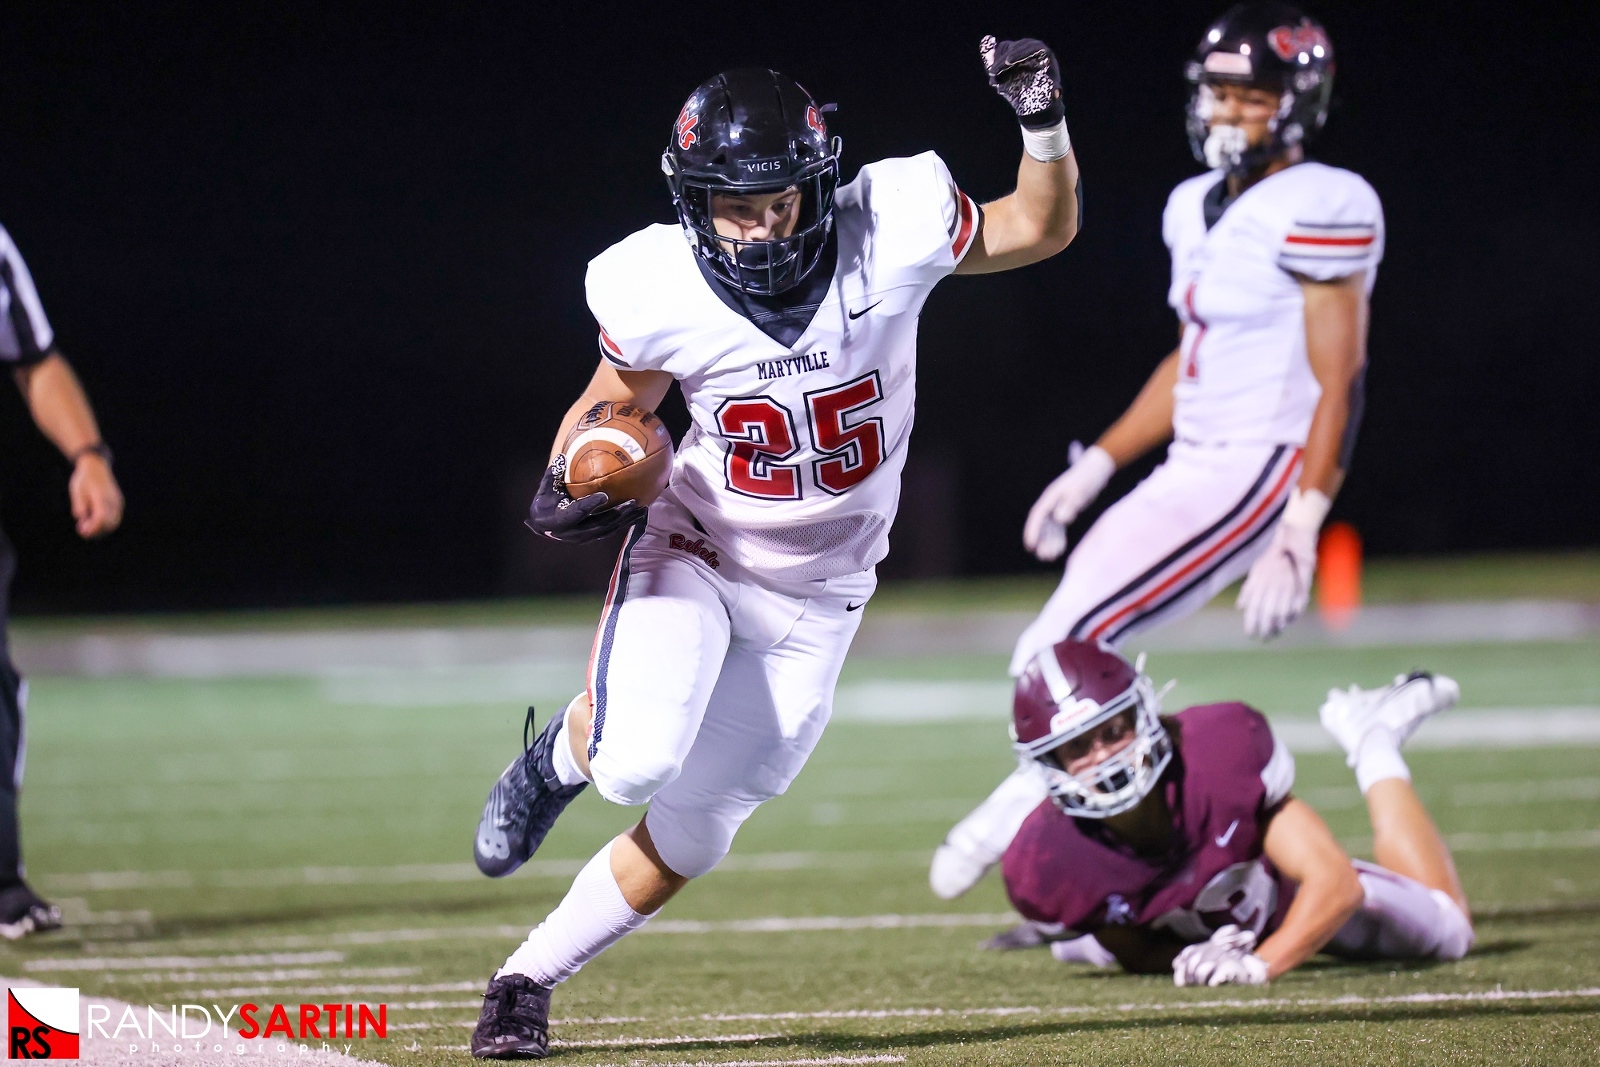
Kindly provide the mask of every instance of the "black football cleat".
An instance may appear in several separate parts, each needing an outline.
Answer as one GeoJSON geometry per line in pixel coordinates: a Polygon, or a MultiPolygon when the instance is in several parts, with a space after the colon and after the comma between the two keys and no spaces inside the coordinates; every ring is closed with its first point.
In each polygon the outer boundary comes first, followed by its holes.
{"type": "Polygon", "coordinates": [[[40,898],[24,882],[0,891],[0,935],[9,940],[17,940],[30,934],[58,930],[62,925],[62,916],[58,907],[40,898]]]}
{"type": "Polygon", "coordinates": [[[534,724],[534,709],[529,707],[524,729],[524,752],[512,761],[492,788],[482,812],[475,839],[474,857],[480,871],[491,877],[503,877],[515,871],[537,850],[562,811],[587,785],[586,781],[572,786],[563,785],[555,773],[552,754],[566,710],[554,715],[530,745],[527,741],[534,724]]]}
{"type": "Polygon", "coordinates": [[[484,1002],[479,1019],[471,1038],[471,1054],[477,1058],[508,1059],[542,1059],[548,1055],[548,1021],[551,990],[522,975],[512,974],[491,979],[483,996],[484,1002]]]}

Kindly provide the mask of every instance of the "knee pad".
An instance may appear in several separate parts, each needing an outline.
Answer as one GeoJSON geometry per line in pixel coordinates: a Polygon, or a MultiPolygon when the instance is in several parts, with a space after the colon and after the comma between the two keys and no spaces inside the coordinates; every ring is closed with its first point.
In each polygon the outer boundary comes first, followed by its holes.
{"type": "Polygon", "coordinates": [[[659,854],[670,870],[689,878],[700,877],[715,868],[729,852],[738,829],[760,803],[728,796],[709,798],[702,795],[685,797],[669,791],[652,805],[646,820],[648,830],[659,854]]]}

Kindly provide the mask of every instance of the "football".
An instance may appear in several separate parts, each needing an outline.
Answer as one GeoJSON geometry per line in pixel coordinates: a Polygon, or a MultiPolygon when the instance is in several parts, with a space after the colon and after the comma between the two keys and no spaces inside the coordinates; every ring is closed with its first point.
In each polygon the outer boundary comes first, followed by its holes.
{"type": "Polygon", "coordinates": [[[667,485],[674,453],[672,439],[664,424],[653,412],[633,404],[601,401],[592,406],[579,420],[563,444],[567,491],[574,499],[605,491],[612,505],[633,499],[643,506],[653,501],[667,485]]]}

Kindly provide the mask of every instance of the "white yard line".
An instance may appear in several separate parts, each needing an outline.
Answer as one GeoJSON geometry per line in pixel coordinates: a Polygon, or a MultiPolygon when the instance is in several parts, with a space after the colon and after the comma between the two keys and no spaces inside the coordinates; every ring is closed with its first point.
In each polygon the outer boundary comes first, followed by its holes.
{"type": "MultiPolygon", "coordinates": [[[[594,630],[590,624],[550,626],[401,626],[386,628],[181,633],[152,630],[37,634],[22,626],[12,635],[13,654],[25,672],[44,675],[188,677],[325,676],[329,698],[386,704],[457,704],[467,700],[517,700],[534,691],[579,687],[594,630]]],[[[1438,644],[1589,640],[1600,630],[1600,607],[1580,602],[1530,599],[1487,602],[1445,602],[1367,606],[1346,630],[1332,631],[1317,615],[1307,615],[1272,647],[1384,647],[1438,644]]],[[[1034,614],[1028,611],[980,611],[958,613],[869,611],[853,647],[858,658],[957,654],[1006,655],[1034,614]]],[[[1252,648],[1233,609],[1216,606],[1164,627],[1136,642],[1140,648],[1193,651],[1252,648]]]]}
{"type": "Polygon", "coordinates": [[[1475,992],[1437,993],[1426,992],[1376,997],[1352,995],[1324,998],[1233,998],[1182,1002],[1126,1003],[1111,1005],[1027,1006],[955,1009],[926,1008],[876,1009],[812,1012],[715,1014],[670,1018],[662,1022],[706,1021],[723,1022],[847,1019],[914,1018],[920,1017],[1005,1016],[1024,1014],[1067,1015],[1205,1010],[1221,1008],[1278,1008],[1365,1007],[1412,1004],[1461,1003],[1600,998],[1600,986],[1563,990],[1490,990],[1475,992]]]}
{"type": "Polygon", "coordinates": [[[171,995],[179,1001],[198,998],[213,999],[243,997],[293,997],[410,995],[428,993],[477,991],[482,989],[486,983],[477,981],[459,981],[455,982],[424,984],[358,985],[325,986],[309,988],[294,986],[278,989],[250,986],[233,988],[184,990],[171,995]]]}
{"type": "Polygon", "coordinates": [[[25,961],[24,969],[33,972],[53,972],[129,970],[160,968],[200,969],[218,967],[242,967],[267,965],[322,964],[344,962],[344,954],[335,950],[303,953],[280,953],[257,955],[238,955],[214,957],[180,956],[165,956],[95,957],[76,959],[44,958],[25,961]]]}
{"type": "MultiPolygon", "coordinates": [[[[1489,1003],[1600,998],[1600,986],[1559,990],[1491,990],[1460,992],[1423,992],[1382,996],[1343,995],[1323,998],[1245,997],[1169,1002],[1050,1006],[1029,1005],[962,1008],[926,1008],[847,1009],[805,1012],[721,1013],[665,1017],[653,1021],[660,1024],[743,1022],[830,1021],[894,1019],[1116,1014],[1251,1008],[1298,1008],[1303,1009],[1461,1003],[1489,1003]]],[[[652,1021],[631,1016],[617,1019],[553,1020],[551,1025],[621,1025],[652,1021]]],[[[656,1039],[658,1043],[686,1043],[713,1038],[678,1036],[656,1039]]],[[[758,1040],[790,1035],[743,1035],[718,1040],[758,1040]]],[[[647,1039],[626,1039],[641,1044],[653,1043],[647,1039]]],[[[583,1041],[583,1045],[601,1046],[600,1041],[583,1041]]]]}
{"type": "Polygon", "coordinates": [[[555,1038],[550,1041],[551,1048],[574,1050],[589,1048],[630,1048],[700,1044],[728,1044],[747,1043],[786,1038],[783,1034],[769,1033],[764,1034],[713,1035],[703,1036],[681,1035],[657,1038],[633,1038],[599,1039],[567,1042],[555,1038]]]}
{"type": "MultiPolygon", "coordinates": [[[[1445,835],[1445,842],[1453,852],[1508,852],[1586,850],[1600,848],[1600,829],[1579,829],[1566,831],[1459,832],[1445,835]]],[[[1341,844],[1349,851],[1357,853],[1369,853],[1374,842],[1371,836],[1340,838],[1341,844]]]]}
{"type": "MultiPolygon", "coordinates": [[[[123,871],[46,875],[40,881],[53,892],[243,886],[403,884],[416,882],[477,881],[482,877],[471,863],[354,868],[266,868],[255,871],[123,871]],[[338,871],[338,877],[327,877],[329,871],[338,871]]],[[[925,865],[931,853],[916,850],[888,852],[808,852],[736,853],[725,859],[711,875],[803,870],[842,870],[925,865]]],[[[271,943],[287,947],[335,944],[373,944],[396,940],[428,941],[443,937],[488,937],[521,936],[509,927],[453,931],[426,930],[331,934],[274,939],[271,943]]],[[[1464,849],[1475,851],[1586,848],[1600,844],[1597,830],[1491,835],[1459,835],[1464,849]]],[[[1540,799],[1591,800],[1597,780],[1585,778],[1546,784],[1540,799]]],[[[586,860],[535,860],[525,866],[519,876],[571,878],[586,860]]],[[[1349,805],[1345,789],[1319,790],[1315,796],[1331,809],[1349,805]]],[[[184,944],[234,945],[239,942],[198,939],[184,944]]],[[[1481,803],[1462,791],[1455,803],[1466,806],[1481,803]]],[[[1600,739],[1600,712],[1594,719],[1600,739]]],[[[1491,797],[1481,804],[1504,803],[1491,797]]],[[[167,966],[163,964],[135,964],[139,966],[167,966]]]]}
{"type": "MultiPolygon", "coordinates": [[[[232,870],[105,871],[46,875],[41,881],[54,893],[145,889],[264,888],[285,886],[388,885],[482,881],[484,877],[472,863],[449,863],[359,867],[291,867],[232,870]]],[[[740,873],[789,870],[857,868],[926,863],[927,856],[922,852],[797,852],[737,853],[726,858],[713,873],[740,873]]],[[[532,860],[519,869],[518,877],[572,878],[588,859],[532,860]]]]}
{"type": "Polygon", "coordinates": [[[258,982],[281,983],[295,981],[326,981],[336,979],[349,979],[400,978],[414,976],[421,969],[414,966],[402,967],[377,967],[330,970],[317,968],[227,972],[185,971],[156,971],[138,974],[118,974],[115,980],[136,983],[157,983],[172,984],[206,982],[258,982]]]}
{"type": "MultiPolygon", "coordinates": [[[[1426,720],[1407,743],[1407,750],[1503,749],[1553,747],[1600,747],[1600,705],[1580,705],[1561,707],[1510,707],[1455,709],[1426,720]]],[[[1273,731],[1292,751],[1305,753],[1338,751],[1336,744],[1315,719],[1305,715],[1273,714],[1271,718],[1273,731]]]]}
{"type": "MultiPolygon", "coordinates": [[[[824,1065],[891,1064],[907,1062],[905,1056],[880,1054],[860,1056],[835,1056],[816,1058],[744,1060],[730,1061],[674,1061],[666,1062],[652,1061],[648,1067],[814,1067],[820,1067],[824,1065]]],[[[637,1064],[603,1064],[598,1067],[637,1067],[637,1064]]]]}

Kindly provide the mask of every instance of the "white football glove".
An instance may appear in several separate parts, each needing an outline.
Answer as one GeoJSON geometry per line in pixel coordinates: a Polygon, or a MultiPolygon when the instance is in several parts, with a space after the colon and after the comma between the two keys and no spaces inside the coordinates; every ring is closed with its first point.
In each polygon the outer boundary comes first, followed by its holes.
{"type": "Polygon", "coordinates": [[[1174,981],[1177,986],[1217,986],[1225,984],[1261,985],[1268,981],[1268,967],[1265,961],[1251,952],[1257,942],[1254,932],[1230,924],[1218,929],[1208,941],[1191,945],[1183,949],[1173,960],[1174,981]]]}
{"type": "Polygon", "coordinates": [[[1116,466],[1111,456],[1098,446],[1091,446],[1074,458],[1068,469],[1049,484],[1031,508],[1025,524],[1023,539],[1025,547],[1043,561],[1054,561],[1064,553],[1067,545],[1067,526],[1097,497],[1115,472],[1116,466]]]}
{"type": "Polygon", "coordinates": [[[1329,498],[1318,490],[1303,491],[1297,487],[1293,490],[1267,549],[1250,567],[1236,604],[1244,614],[1244,630],[1249,637],[1264,641],[1274,637],[1294,621],[1307,607],[1317,560],[1318,531],[1331,505],[1329,498]]]}

